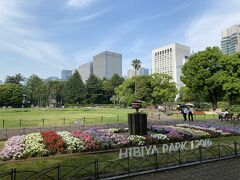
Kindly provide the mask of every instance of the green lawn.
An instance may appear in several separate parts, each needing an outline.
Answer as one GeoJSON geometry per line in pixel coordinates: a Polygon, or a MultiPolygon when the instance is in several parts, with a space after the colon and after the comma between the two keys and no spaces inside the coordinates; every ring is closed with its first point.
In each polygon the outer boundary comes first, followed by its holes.
{"type": "MultiPolygon", "coordinates": [[[[82,164],[90,162],[94,162],[95,159],[97,159],[101,162],[99,167],[103,167],[107,165],[106,159],[107,160],[117,160],[118,158],[118,151],[114,152],[98,154],[87,154],[85,153],[76,155],[48,157],[36,159],[32,159],[20,161],[8,161],[0,162],[0,172],[4,172],[8,171],[12,168],[17,168],[17,170],[33,170],[38,171],[45,168],[53,166],[55,166],[59,163],[62,165],[74,165],[79,166],[82,164]]],[[[232,146],[233,148],[233,142],[236,141],[240,142],[240,136],[231,136],[233,137],[228,137],[216,138],[212,139],[213,143],[217,149],[217,144],[227,144],[232,146]]],[[[165,158],[166,159],[168,163],[178,163],[176,159],[170,154],[164,154],[160,153],[159,156],[160,161],[164,159],[165,158]]],[[[187,152],[182,152],[182,162],[189,160],[193,160],[197,158],[196,157],[193,153],[190,153],[186,151],[187,152]]],[[[146,161],[142,162],[140,168],[149,166],[149,163],[146,161]]],[[[133,159],[130,163],[135,167],[135,166],[140,163],[138,161],[133,159]]],[[[207,152],[203,152],[203,156],[207,157],[207,156],[211,157],[211,153],[207,152]]],[[[69,167],[64,170],[60,173],[68,172],[71,168],[69,167]]],[[[27,173],[19,174],[20,179],[22,178],[20,177],[25,177],[27,173]]],[[[89,171],[93,172],[94,171],[94,167],[88,167],[89,171]]],[[[125,160],[122,165],[126,166],[127,162],[125,160]]],[[[198,153],[198,149],[196,149],[195,153],[198,153]]],[[[57,172],[55,171],[54,170],[53,174],[57,172]]],[[[103,171],[101,168],[99,170],[103,171]]],[[[175,158],[177,155],[176,153],[175,158]]],[[[161,148],[161,146],[158,147],[161,148]]]]}
{"type": "Polygon", "coordinates": [[[131,109],[117,108],[67,108],[65,109],[0,109],[0,128],[10,128],[29,127],[34,127],[54,125],[74,125],[76,120],[81,120],[85,124],[89,125],[94,124],[104,124],[116,122],[127,122],[127,114],[135,111],[131,109]]]}

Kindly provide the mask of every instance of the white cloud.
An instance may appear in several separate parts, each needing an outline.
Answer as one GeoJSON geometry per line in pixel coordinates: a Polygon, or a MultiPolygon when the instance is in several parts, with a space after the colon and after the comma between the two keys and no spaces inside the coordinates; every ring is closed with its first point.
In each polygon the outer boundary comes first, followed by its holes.
{"type": "Polygon", "coordinates": [[[0,0],[0,48],[7,51],[20,56],[23,56],[26,61],[35,61],[39,62],[44,65],[49,65],[53,67],[58,69],[62,68],[68,64],[64,55],[61,51],[61,48],[54,43],[47,41],[42,40],[45,33],[42,29],[39,29],[34,26],[34,22],[36,21],[37,17],[31,16],[33,15],[27,13],[25,9],[29,8],[30,6],[35,5],[29,1],[23,1],[14,0],[8,1],[0,0]]]}
{"type": "Polygon", "coordinates": [[[215,1],[215,2],[212,7],[210,7],[200,15],[197,17],[193,18],[191,23],[190,23],[189,27],[186,28],[185,35],[185,43],[191,47],[193,51],[204,50],[206,47],[211,46],[220,46],[221,36],[221,31],[235,24],[240,24],[240,1],[234,0],[230,0],[226,1],[223,0],[219,1],[215,1]]]}
{"type": "Polygon", "coordinates": [[[79,8],[88,6],[93,3],[94,0],[68,0],[67,2],[67,6],[72,7],[74,7],[79,8]]]}
{"type": "Polygon", "coordinates": [[[87,21],[98,17],[99,16],[100,16],[108,11],[108,9],[104,10],[91,14],[78,18],[72,19],[67,19],[59,21],[56,23],[61,24],[61,23],[66,24],[77,23],[87,21]]]}

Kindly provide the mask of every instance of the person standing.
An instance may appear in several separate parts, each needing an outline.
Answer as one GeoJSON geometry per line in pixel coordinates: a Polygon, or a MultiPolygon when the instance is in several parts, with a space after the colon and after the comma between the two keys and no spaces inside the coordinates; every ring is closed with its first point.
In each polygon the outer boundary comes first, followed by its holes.
{"type": "Polygon", "coordinates": [[[185,106],[183,110],[183,116],[185,122],[187,119],[188,110],[186,106],[185,106]]]}
{"type": "Polygon", "coordinates": [[[189,121],[193,121],[193,109],[194,108],[190,107],[188,109],[188,119],[189,121]]]}

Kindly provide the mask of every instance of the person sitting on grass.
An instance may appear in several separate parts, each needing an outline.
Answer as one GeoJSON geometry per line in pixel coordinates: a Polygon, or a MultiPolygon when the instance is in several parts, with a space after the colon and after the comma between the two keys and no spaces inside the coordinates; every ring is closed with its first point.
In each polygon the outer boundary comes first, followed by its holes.
{"type": "Polygon", "coordinates": [[[223,120],[225,117],[227,113],[228,115],[228,110],[226,108],[224,112],[220,112],[219,115],[218,119],[221,120],[223,120]]]}

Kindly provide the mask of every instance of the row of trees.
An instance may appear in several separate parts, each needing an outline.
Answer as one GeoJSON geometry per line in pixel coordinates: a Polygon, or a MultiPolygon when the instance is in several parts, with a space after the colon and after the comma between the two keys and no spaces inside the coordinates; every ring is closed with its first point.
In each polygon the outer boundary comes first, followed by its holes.
{"type": "Polygon", "coordinates": [[[5,84],[0,85],[0,106],[10,106],[17,107],[22,106],[25,95],[27,101],[32,105],[42,107],[51,105],[54,106],[61,106],[65,104],[106,104],[110,103],[110,99],[114,94],[114,89],[123,83],[124,79],[120,77],[116,74],[112,76],[111,80],[104,79],[100,79],[94,75],[90,75],[90,76],[84,85],[81,77],[78,72],[75,72],[71,78],[67,81],[44,81],[34,74],[28,78],[24,84],[22,82],[26,79],[19,74],[12,76],[8,76],[6,79],[5,84]]]}
{"type": "Polygon", "coordinates": [[[187,86],[180,89],[180,100],[183,101],[211,102],[213,109],[217,109],[217,102],[220,100],[227,100],[229,105],[235,104],[240,96],[240,53],[236,53],[231,55],[224,55],[217,46],[212,48],[206,48],[206,50],[193,54],[185,64],[182,69],[183,74],[181,78],[182,82],[187,86]]]}
{"type": "MultiPolygon", "coordinates": [[[[0,85],[0,106],[7,105],[20,106],[23,94],[26,94],[28,100],[35,106],[44,106],[49,105],[50,99],[52,104],[60,106],[64,104],[107,104],[111,102],[118,103],[126,106],[130,105],[133,100],[139,99],[148,103],[157,104],[161,104],[165,102],[173,102],[178,94],[180,95],[178,101],[181,102],[211,102],[213,109],[217,109],[217,102],[220,100],[228,100],[229,105],[236,103],[240,96],[240,53],[229,55],[223,55],[218,47],[212,47],[191,55],[189,59],[183,66],[181,79],[185,86],[178,91],[170,76],[163,74],[155,74],[148,76],[136,76],[130,79],[125,80],[116,74],[109,80],[105,79],[100,79],[94,75],[91,75],[84,85],[79,72],[75,72],[71,78],[67,81],[44,81],[37,76],[33,75],[27,79],[24,85],[21,83],[26,79],[19,74],[15,76],[7,76],[5,84],[0,85]]],[[[137,59],[132,61],[132,65],[136,72],[141,66],[141,61],[137,59]]]]}

